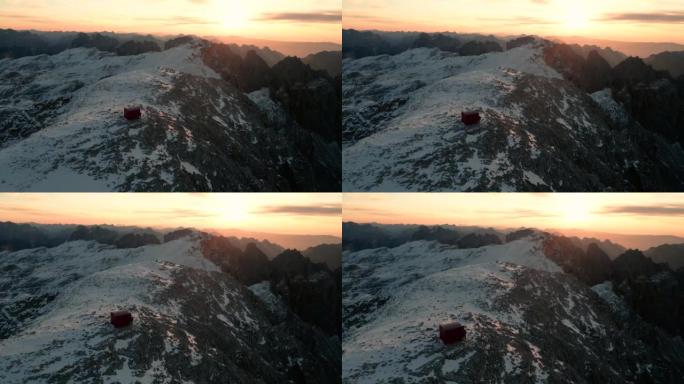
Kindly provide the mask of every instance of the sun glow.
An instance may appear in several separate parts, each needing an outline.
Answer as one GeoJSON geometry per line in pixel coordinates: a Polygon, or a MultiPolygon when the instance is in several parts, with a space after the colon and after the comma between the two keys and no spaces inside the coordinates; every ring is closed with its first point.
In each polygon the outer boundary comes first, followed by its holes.
{"type": "Polygon", "coordinates": [[[567,31],[572,32],[580,32],[586,30],[589,26],[589,18],[587,14],[583,9],[577,8],[571,8],[573,9],[568,9],[564,17],[564,26],[567,31]]]}
{"type": "Polygon", "coordinates": [[[313,194],[297,193],[242,193],[178,194],[172,193],[128,194],[116,193],[72,194],[68,193],[26,194],[2,193],[0,197],[0,221],[75,224],[103,224],[148,226],[156,228],[188,227],[219,230],[234,229],[271,233],[340,236],[341,232],[340,215],[342,194],[328,193],[313,194]]]}
{"type": "Polygon", "coordinates": [[[332,42],[337,43],[341,42],[340,20],[330,19],[320,19],[322,13],[341,12],[341,5],[338,0],[302,0],[296,1],[268,0],[250,1],[234,0],[122,0],[114,2],[103,0],[91,0],[84,2],[69,0],[13,0],[0,3],[0,27],[22,30],[33,29],[39,30],[93,32],[109,31],[113,32],[164,35],[194,34],[200,36],[236,36],[279,41],[332,42]],[[79,11],[73,12],[76,7],[79,11]]]}
{"type": "Polygon", "coordinates": [[[591,211],[588,205],[588,201],[580,197],[571,197],[564,199],[562,210],[563,214],[563,220],[570,224],[575,223],[583,223],[589,221],[591,218],[591,211]]]}
{"type": "Polygon", "coordinates": [[[216,15],[221,18],[224,28],[229,31],[236,31],[245,28],[248,24],[252,16],[246,7],[242,6],[239,1],[231,0],[233,1],[225,1],[220,8],[220,15],[216,15]]]}
{"type": "Polygon", "coordinates": [[[344,220],[365,223],[373,222],[389,224],[454,224],[501,228],[534,227],[540,229],[581,229],[615,233],[662,234],[684,236],[684,196],[677,194],[646,193],[642,194],[585,193],[445,193],[441,194],[419,193],[384,194],[379,193],[344,193],[344,220]]]}

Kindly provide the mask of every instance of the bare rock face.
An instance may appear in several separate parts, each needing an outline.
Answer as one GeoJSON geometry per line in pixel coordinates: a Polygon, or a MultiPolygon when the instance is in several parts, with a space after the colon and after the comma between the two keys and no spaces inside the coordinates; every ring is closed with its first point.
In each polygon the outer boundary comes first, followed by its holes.
{"type": "Polygon", "coordinates": [[[546,256],[561,266],[566,273],[573,275],[586,284],[592,286],[611,279],[613,275],[613,266],[609,257],[595,244],[590,244],[586,251],[580,248],[569,238],[556,236],[549,236],[544,245],[544,252],[546,256]]]}

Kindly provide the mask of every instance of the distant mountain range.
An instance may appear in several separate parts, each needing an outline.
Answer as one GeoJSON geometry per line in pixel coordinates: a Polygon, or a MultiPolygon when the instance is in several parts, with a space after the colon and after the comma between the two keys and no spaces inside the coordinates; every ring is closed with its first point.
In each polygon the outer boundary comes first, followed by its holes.
{"type": "Polygon", "coordinates": [[[637,56],[643,58],[666,51],[684,51],[684,44],[661,42],[628,42],[589,38],[583,37],[564,37],[556,36],[549,39],[563,42],[567,44],[593,45],[605,48],[609,47],[616,51],[619,51],[629,56],[637,56]]]}
{"type": "Polygon", "coordinates": [[[678,244],[665,244],[647,249],[644,253],[655,262],[660,263],[665,263],[671,267],[674,270],[684,269],[684,243],[680,243],[678,244]]]}
{"type": "MultiPolygon", "coordinates": [[[[420,240],[435,241],[460,248],[472,248],[504,243],[537,231],[529,228],[501,229],[452,225],[393,225],[370,223],[343,222],[343,250],[348,251],[357,251],[365,249],[385,248],[393,248],[409,242],[420,240]]],[[[679,269],[684,262],[684,237],[665,235],[647,235],[617,234],[586,230],[546,229],[547,233],[566,238],[568,242],[586,252],[592,245],[601,249],[612,260],[623,254],[629,249],[638,249],[658,263],[666,263],[674,270],[679,269]]]]}
{"type": "MultiPolygon", "coordinates": [[[[94,241],[124,249],[140,247],[146,245],[160,244],[197,231],[190,229],[167,229],[163,230],[131,226],[47,224],[0,222],[0,250],[13,251],[41,247],[53,247],[69,241],[81,240],[94,241]]],[[[252,243],[271,260],[287,249],[298,249],[313,262],[327,264],[333,271],[335,266],[339,266],[341,251],[340,245],[341,239],[334,236],[269,234],[237,229],[223,230],[220,234],[216,231],[202,232],[224,236],[231,245],[243,251],[252,243]]]]}
{"type": "Polygon", "coordinates": [[[280,234],[268,233],[244,230],[245,229],[230,228],[232,229],[220,230],[214,230],[208,229],[209,232],[219,233],[225,236],[236,236],[246,238],[254,238],[261,241],[266,240],[279,244],[286,248],[290,248],[294,249],[303,250],[323,244],[339,244],[342,240],[340,237],[327,235],[302,235],[280,234]]]}
{"type": "Polygon", "coordinates": [[[298,42],[278,41],[263,39],[257,39],[245,37],[233,36],[222,37],[220,36],[208,36],[209,39],[225,43],[231,43],[243,45],[251,45],[261,47],[268,47],[271,49],[282,52],[286,55],[295,56],[302,58],[323,51],[339,51],[343,48],[341,44],[328,42],[298,42]]]}
{"type": "Polygon", "coordinates": [[[596,238],[610,241],[632,249],[639,249],[644,251],[650,248],[665,244],[675,244],[684,243],[684,237],[668,235],[652,235],[630,234],[618,234],[587,230],[575,229],[549,229],[551,232],[563,234],[567,236],[575,236],[583,238],[596,238]]]}

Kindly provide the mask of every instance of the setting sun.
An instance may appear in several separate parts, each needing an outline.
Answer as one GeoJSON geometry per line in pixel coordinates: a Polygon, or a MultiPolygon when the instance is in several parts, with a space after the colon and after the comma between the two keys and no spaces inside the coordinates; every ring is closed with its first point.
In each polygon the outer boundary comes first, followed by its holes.
{"type": "Polygon", "coordinates": [[[573,32],[577,32],[585,30],[589,24],[589,19],[584,11],[580,9],[574,9],[567,13],[565,21],[565,27],[568,31],[573,32]]]}
{"type": "Polygon", "coordinates": [[[286,2],[275,0],[254,1],[248,2],[236,0],[211,0],[195,1],[179,0],[163,1],[127,0],[114,2],[99,0],[80,2],[68,0],[47,1],[43,0],[21,1],[0,2],[0,25],[4,28],[24,30],[28,29],[58,31],[101,32],[101,31],[147,33],[161,35],[192,34],[202,36],[232,35],[245,37],[283,41],[341,42],[340,26],[341,22],[340,2],[335,0],[286,2]]]}
{"type": "Polygon", "coordinates": [[[387,224],[453,224],[500,228],[533,227],[541,229],[571,229],[626,233],[684,235],[684,229],[681,222],[684,210],[684,199],[676,194],[622,194],[600,193],[577,194],[567,193],[508,193],[492,194],[482,193],[452,194],[448,193],[432,194],[428,193],[376,194],[348,194],[344,195],[343,221],[372,222],[387,224]]]}
{"type": "Polygon", "coordinates": [[[588,201],[581,195],[576,196],[572,195],[562,199],[561,206],[563,213],[563,218],[566,222],[574,224],[586,222],[590,219],[591,212],[588,206],[588,201]]]}
{"type": "Polygon", "coordinates": [[[298,234],[340,236],[341,194],[241,194],[237,193],[185,194],[69,194],[53,193],[49,194],[0,194],[0,217],[4,220],[50,224],[103,224],[147,226],[157,228],[189,227],[219,230],[234,229],[284,234],[298,234]]]}
{"type": "Polygon", "coordinates": [[[400,2],[385,0],[374,1],[372,8],[364,1],[346,0],[344,4],[344,14],[343,27],[349,29],[369,30],[439,32],[448,31],[454,32],[510,35],[529,34],[552,37],[559,36],[578,36],[621,41],[658,41],[684,43],[684,2],[659,0],[646,2],[633,0],[577,1],[548,0],[538,1],[509,1],[487,0],[481,1],[463,0],[447,2],[438,1],[418,2],[400,2]]]}
{"type": "Polygon", "coordinates": [[[222,2],[220,9],[224,27],[226,31],[233,32],[241,30],[247,26],[251,17],[253,17],[242,3],[244,2],[233,0],[222,2]]]}

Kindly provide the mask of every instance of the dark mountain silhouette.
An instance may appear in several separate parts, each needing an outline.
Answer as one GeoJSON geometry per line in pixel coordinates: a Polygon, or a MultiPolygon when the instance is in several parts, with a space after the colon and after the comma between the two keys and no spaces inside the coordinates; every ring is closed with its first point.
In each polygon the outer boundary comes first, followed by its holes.
{"type": "Polygon", "coordinates": [[[606,60],[611,67],[613,67],[625,60],[628,56],[621,52],[613,50],[610,47],[602,48],[596,45],[589,45],[569,44],[575,52],[586,59],[591,52],[595,52],[599,54],[602,58],[606,60]]]}
{"type": "Polygon", "coordinates": [[[463,56],[472,56],[479,55],[492,52],[499,52],[503,51],[502,47],[498,42],[492,41],[469,41],[461,46],[458,51],[459,54],[463,56]]]}
{"type": "Polygon", "coordinates": [[[342,249],[342,244],[322,244],[305,249],[302,253],[304,256],[314,263],[321,263],[326,264],[331,271],[335,271],[341,269],[342,249]]]}
{"type": "Polygon", "coordinates": [[[28,224],[19,224],[11,222],[0,222],[0,250],[7,251],[15,251],[29,248],[46,247],[51,247],[62,243],[68,238],[72,230],[66,229],[58,232],[51,235],[32,225],[28,224]]]}
{"type": "Polygon", "coordinates": [[[432,241],[432,240],[451,245],[458,245],[462,235],[452,229],[446,228],[439,226],[428,226],[422,225],[411,235],[411,240],[423,240],[432,241]]]}
{"type": "Polygon", "coordinates": [[[678,270],[684,267],[684,244],[664,244],[659,246],[650,248],[643,253],[656,263],[665,263],[673,270],[678,270]]]}
{"type": "Polygon", "coordinates": [[[271,290],[281,296],[287,303],[289,308],[306,321],[317,325],[328,334],[341,334],[341,273],[339,268],[336,273],[331,273],[325,265],[313,263],[298,251],[294,250],[286,250],[271,261],[272,274],[270,281],[271,290]]]}
{"type": "Polygon", "coordinates": [[[413,47],[418,48],[424,47],[429,48],[437,48],[444,51],[453,52],[458,52],[462,44],[458,38],[447,36],[440,33],[435,34],[421,33],[418,37],[413,44],[413,47]]]}
{"type": "Polygon", "coordinates": [[[313,70],[325,71],[333,78],[340,76],[342,69],[342,55],[341,51],[324,51],[309,55],[303,58],[301,61],[310,66],[313,70]]]}
{"type": "Polygon", "coordinates": [[[684,75],[684,51],[679,51],[673,52],[667,51],[652,55],[645,59],[645,62],[655,69],[661,71],[667,71],[674,78],[684,75]]]}
{"type": "MultiPolygon", "coordinates": [[[[583,90],[590,93],[606,88],[610,88],[614,99],[624,106],[629,115],[644,128],[660,135],[672,142],[684,143],[684,102],[682,84],[669,76],[667,72],[654,69],[638,57],[629,57],[611,69],[598,53],[590,53],[586,60],[579,55],[568,45],[556,44],[545,48],[544,57],[547,64],[562,73],[564,78],[583,90]]],[[[645,153],[654,150],[646,148],[654,146],[644,141],[645,153]]]]}
{"type": "Polygon", "coordinates": [[[157,43],[153,41],[136,41],[130,40],[116,47],[116,55],[123,56],[136,55],[148,52],[162,51],[157,43]]]}

